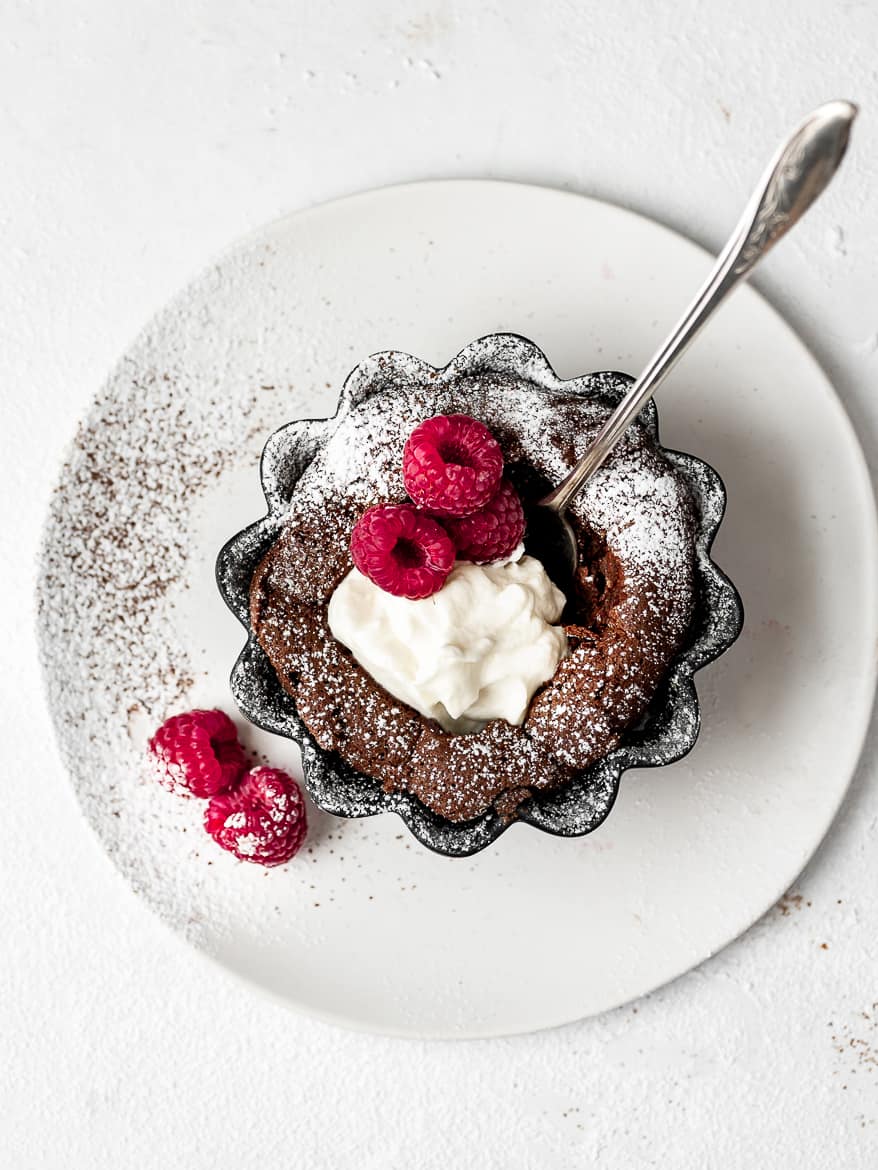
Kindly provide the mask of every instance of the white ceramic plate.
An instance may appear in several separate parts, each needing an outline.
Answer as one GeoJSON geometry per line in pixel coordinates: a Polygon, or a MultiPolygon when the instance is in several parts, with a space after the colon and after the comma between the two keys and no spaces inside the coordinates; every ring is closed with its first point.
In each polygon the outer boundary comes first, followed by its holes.
{"type": "MultiPolygon", "coordinates": [[[[410,1035],[481,1036],[545,1028],[605,1010],[657,987],[710,956],[758,918],[788,888],[827,830],[845,792],[865,734],[875,681],[876,526],[871,490],[856,437],[826,377],[788,327],[752,289],[740,290],[659,394],[663,440],[709,460],[726,480],[730,505],[714,553],[743,594],[745,634],[726,656],[697,676],[705,727],[689,758],[657,772],[627,773],[609,821],[590,838],[566,841],[515,825],[496,845],[471,860],[448,860],[417,846],[394,817],[347,823],[314,813],[311,849],[278,871],[250,868],[218,850],[200,829],[201,807],[158,790],[136,768],[147,735],[166,715],[198,704],[232,708],[226,679],[244,636],[215,591],[212,564],[223,541],[260,512],[257,458],[269,431],[293,417],[332,413],[338,388],[355,361],[380,348],[404,349],[439,365],[480,334],[507,329],[532,337],[564,377],[597,368],[637,371],[709,269],[704,251],[653,222],[606,204],[547,189],[489,182],[437,182],[380,190],[287,217],[234,246],[147,328],[96,401],[66,468],[47,532],[42,582],[44,662],[60,744],[86,815],[126,878],[174,927],[232,971],[302,1009],[354,1027],[410,1035]]],[[[295,747],[245,728],[248,742],[280,766],[299,768],[295,747]]]]}

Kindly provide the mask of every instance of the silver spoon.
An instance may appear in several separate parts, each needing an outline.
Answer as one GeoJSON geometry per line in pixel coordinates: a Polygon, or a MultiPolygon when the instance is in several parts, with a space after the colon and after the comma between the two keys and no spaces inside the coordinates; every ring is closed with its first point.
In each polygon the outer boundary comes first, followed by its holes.
{"type": "Polygon", "coordinates": [[[773,158],[715,266],[682,318],[598,433],[587,452],[561,483],[529,509],[525,551],[541,560],[555,583],[564,588],[578,567],[579,556],[575,534],[564,514],[573,498],[599,468],[703,326],[737,284],[747,276],[756,264],[797,222],[827,186],[843,158],[857,107],[851,102],[836,99],[815,109],[792,133],[773,158]]]}

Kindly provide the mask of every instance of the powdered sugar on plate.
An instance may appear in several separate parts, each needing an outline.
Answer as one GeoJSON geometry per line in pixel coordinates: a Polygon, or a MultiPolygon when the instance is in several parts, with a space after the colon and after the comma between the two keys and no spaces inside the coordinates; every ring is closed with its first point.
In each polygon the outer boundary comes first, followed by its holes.
{"type": "MultiPolygon", "coordinates": [[[[204,803],[167,794],[155,781],[145,752],[147,739],[166,716],[198,706],[218,706],[236,715],[226,681],[238,636],[215,591],[213,563],[242,482],[253,482],[258,499],[258,464],[265,437],[291,414],[324,413],[334,397],[317,376],[306,376],[302,389],[292,387],[292,371],[280,360],[268,368],[262,355],[216,328],[214,314],[233,320],[243,286],[208,273],[197,288],[212,311],[185,298],[170,307],[132,348],[95,399],[70,448],[54,492],[44,534],[38,589],[38,638],[49,701],[61,751],[84,812],[121,873],[177,929],[204,942],[205,923],[214,942],[260,907],[269,914],[270,894],[261,893],[262,870],[243,866],[217,847],[202,829],[204,803]],[[212,605],[230,643],[219,666],[208,661],[209,631],[193,631],[199,613],[212,605]],[[206,541],[198,535],[206,524],[212,532],[206,541]]],[[[258,760],[269,741],[238,719],[243,740],[258,760]]],[[[297,752],[280,743],[271,760],[301,775],[297,752]]],[[[305,853],[266,879],[276,883],[287,869],[316,866],[317,850],[305,853]]],[[[264,334],[281,336],[285,323],[282,315],[263,324],[264,334]]],[[[333,830],[318,815],[314,819],[313,841],[333,830]]],[[[314,900],[308,880],[297,893],[304,905],[314,900]]],[[[330,897],[339,877],[327,877],[324,899],[330,897]]],[[[258,251],[245,265],[255,269],[264,258],[258,251]]]]}

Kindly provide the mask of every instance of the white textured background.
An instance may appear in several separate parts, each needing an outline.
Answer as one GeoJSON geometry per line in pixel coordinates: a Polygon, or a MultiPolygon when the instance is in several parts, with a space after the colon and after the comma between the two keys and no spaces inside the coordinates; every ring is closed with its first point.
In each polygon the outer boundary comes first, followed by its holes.
{"type": "Polygon", "coordinates": [[[825,97],[850,96],[864,106],[849,163],[806,227],[784,243],[756,282],[804,336],[831,375],[858,428],[874,473],[878,464],[878,7],[869,2],[533,3],[250,0],[0,1],[0,390],[2,406],[0,565],[5,613],[2,675],[4,815],[0,819],[0,1167],[271,1167],[444,1168],[451,1167],[874,1167],[878,1162],[878,800],[874,729],[842,815],[790,897],[723,955],[641,1003],[559,1031],[505,1041],[431,1045],[341,1033],[253,997],[171,937],[125,889],[82,821],[55,755],[32,652],[31,574],[42,516],[61,454],[87,399],[144,321],[220,248],[251,227],[291,209],[376,185],[423,177],[491,176],[567,186],[641,210],[716,248],[769,151],[790,123],[825,97]]]}

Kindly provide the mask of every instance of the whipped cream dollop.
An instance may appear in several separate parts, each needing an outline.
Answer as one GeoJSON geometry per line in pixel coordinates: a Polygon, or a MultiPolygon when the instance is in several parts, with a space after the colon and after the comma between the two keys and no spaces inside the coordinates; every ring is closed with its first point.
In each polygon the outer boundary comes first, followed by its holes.
{"type": "Polygon", "coordinates": [[[477,731],[492,719],[502,718],[515,726],[522,723],[535,690],[551,678],[567,649],[566,631],[557,624],[564,606],[564,595],[552,583],[540,562],[518,550],[509,561],[485,565],[457,561],[443,587],[429,598],[412,600],[387,593],[354,568],[339,584],[328,603],[328,623],[333,636],[350,650],[359,664],[388,692],[455,734],[477,731]]]}

